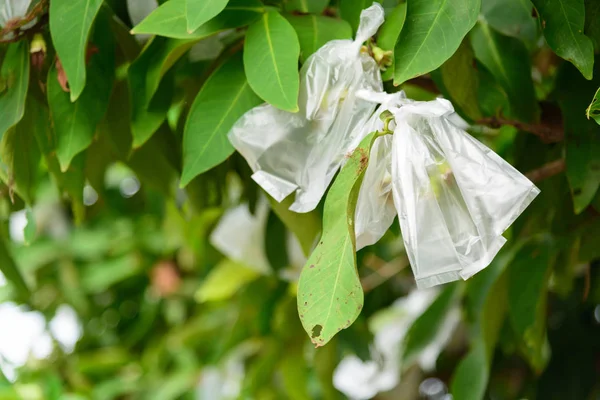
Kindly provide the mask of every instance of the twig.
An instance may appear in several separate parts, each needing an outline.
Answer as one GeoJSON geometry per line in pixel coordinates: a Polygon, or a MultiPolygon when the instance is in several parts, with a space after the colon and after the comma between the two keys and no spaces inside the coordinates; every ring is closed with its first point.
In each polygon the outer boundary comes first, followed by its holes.
{"type": "Polygon", "coordinates": [[[408,260],[404,257],[398,257],[390,262],[386,262],[373,254],[372,256],[365,260],[365,265],[374,270],[374,272],[361,279],[361,283],[364,292],[368,292],[381,285],[390,278],[398,273],[408,266],[409,264],[408,260]]]}
{"type": "Polygon", "coordinates": [[[553,143],[562,141],[564,138],[564,132],[562,127],[556,127],[551,125],[547,125],[543,123],[537,124],[524,123],[516,120],[511,120],[501,117],[487,117],[476,121],[477,124],[482,125],[486,125],[493,128],[499,128],[504,125],[512,126],[522,131],[531,133],[541,138],[546,143],[553,143]]]}
{"type": "Polygon", "coordinates": [[[536,169],[528,172],[527,171],[526,176],[533,182],[539,182],[546,179],[559,174],[565,170],[566,164],[564,159],[559,159],[554,161],[547,163],[536,169]]]}

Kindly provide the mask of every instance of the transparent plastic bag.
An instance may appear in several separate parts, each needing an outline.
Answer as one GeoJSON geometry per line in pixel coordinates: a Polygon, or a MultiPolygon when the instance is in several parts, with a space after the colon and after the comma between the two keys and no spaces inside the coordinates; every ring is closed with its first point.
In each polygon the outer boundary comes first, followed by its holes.
{"type": "Polygon", "coordinates": [[[295,201],[289,209],[296,212],[308,212],[316,207],[343,161],[344,156],[356,141],[352,135],[357,132],[355,127],[364,125],[375,109],[375,103],[356,97],[356,91],[362,89],[382,91],[382,84],[379,69],[372,57],[359,51],[363,42],[376,33],[384,18],[383,8],[376,3],[362,11],[356,40],[338,40],[330,41],[309,57],[300,72],[299,112],[291,113],[277,109],[266,103],[250,110],[239,119],[229,133],[230,142],[245,158],[254,172],[253,179],[277,201],[281,201],[295,191],[295,201]]]}
{"type": "MultiPolygon", "coordinates": [[[[357,250],[376,243],[380,240],[392,224],[397,214],[392,196],[391,158],[392,144],[392,135],[386,135],[376,139],[370,153],[369,163],[362,182],[355,210],[355,224],[356,246],[357,250]]],[[[356,128],[362,131],[354,136],[360,138],[354,147],[368,134],[375,131],[383,131],[384,123],[380,117],[382,113],[398,107],[408,101],[403,91],[392,94],[370,92],[372,91],[359,91],[357,95],[362,98],[380,104],[375,112],[364,126],[356,128]]]]}
{"type": "Polygon", "coordinates": [[[423,288],[463,278],[467,279],[488,265],[505,242],[502,234],[540,192],[534,184],[499,156],[452,123],[448,118],[454,111],[451,103],[442,98],[429,102],[415,102],[404,105],[394,112],[396,126],[394,131],[392,147],[392,163],[393,195],[400,222],[404,242],[418,287],[423,288]]]}

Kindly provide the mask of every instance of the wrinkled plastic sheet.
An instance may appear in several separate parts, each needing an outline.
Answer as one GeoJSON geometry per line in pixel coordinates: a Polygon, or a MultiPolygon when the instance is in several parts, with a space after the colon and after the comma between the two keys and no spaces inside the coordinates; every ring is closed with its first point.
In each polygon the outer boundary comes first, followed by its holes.
{"type": "Polygon", "coordinates": [[[239,119],[229,133],[229,139],[238,152],[242,154],[254,172],[253,179],[278,202],[295,192],[296,196],[290,210],[297,212],[309,212],[316,207],[343,161],[345,155],[355,147],[357,143],[356,128],[364,125],[373,113],[376,103],[355,96],[357,91],[363,89],[380,92],[382,85],[379,69],[374,59],[360,50],[363,42],[376,33],[384,18],[383,8],[377,2],[361,13],[359,29],[355,40],[338,40],[330,41],[309,57],[300,72],[299,112],[293,113],[280,110],[268,104],[261,105],[250,110],[239,119]]]}
{"type": "Polygon", "coordinates": [[[490,264],[506,240],[502,234],[525,209],[539,193],[539,189],[523,175],[498,155],[451,122],[448,117],[455,112],[450,102],[442,98],[429,102],[414,102],[403,105],[394,111],[395,121],[391,155],[392,166],[392,191],[406,249],[418,286],[422,288],[440,284],[459,279],[467,279],[490,264]]]}

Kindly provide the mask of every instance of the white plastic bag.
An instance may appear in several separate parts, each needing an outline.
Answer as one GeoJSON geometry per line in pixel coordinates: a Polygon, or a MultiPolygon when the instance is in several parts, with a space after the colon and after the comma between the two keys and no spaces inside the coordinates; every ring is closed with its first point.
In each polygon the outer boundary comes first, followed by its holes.
{"type": "MultiPolygon", "coordinates": [[[[374,244],[380,240],[392,224],[397,214],[392,197],[391,161],[392,135],[384,135],[375,140],[370,153],[369,163],[362,182],[355,210],[355,225],[356,247],[358,251],[366,246],[374,244]]],[[[357,128],[362,131],[356,135],[359,139],[355,146],[368,134],[375,131],[383,131],[384,123],[380,117],[383,112],[397,108],[408,101],[403,91],[392,94],[370,92],[372,91],[359,91],[357,95],[366,100],[381,104],[365,125],[357,128]]]]}
{"type": "Polygon", "coordinates": [[[393,137],[392,152],[392,163],[393,195],[400,222],[404,242],[418,287],[424,288],[462,278],[466,279],[487,266],[505,242],[502,234],[539,193],[538,189],[524,176],[504,160],[464,131],[456,127],[448,118],[454,111],[450,102],[442,98],[429,102],[415,102],[401,106],[394,114],[396,124],[393,137]]]}
{"type": "Polygon", "coordinates": [[[383,90],[379,68],[371,56],[360,52],[361,44],[374,34],[383,22],[385,12],[379,4],[375,3],[361,13],[359,29],[355,40],[338,40],[330,41],[309,57],[300,72],[299,113],[291,113],[277,109],[268,104],[263,104],[249,111],[238,120],[229,133],[230,142],[245,158],[254,172],[253,179],[277,201],[281,201],[296,190],[295,201],[289,209],[296,212],[307,212],[313,210],[318,204],[348,151],[356,140],[352,135],[355,127],[364,125],[375,109],[374,102],[355,97],[358,89],[383,90]]]}

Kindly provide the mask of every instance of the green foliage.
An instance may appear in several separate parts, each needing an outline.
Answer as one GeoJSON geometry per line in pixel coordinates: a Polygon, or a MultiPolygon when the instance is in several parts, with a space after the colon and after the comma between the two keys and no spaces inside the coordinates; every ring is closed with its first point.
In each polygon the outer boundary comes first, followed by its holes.
{"type": "Polygon", "coordinates": [[[535,398],[592,399],[600,390],[597,370],[600,239],[600,2],[591,0],[377,0],[385,8],[386,22],[361,50],[378,61],[386,92],[404,91],[413,99],[449,98],[460,115],[471,124],[470,133],[536,182],[542,193],[504,235],[509,239],[492,264],[468,281],[443,286],[420,311],[393,321],[397,298],[403,302],[415,286],[396,223],[377,244],[355,252],[354,209],[375,133],[368,136],[346,159],[320,205],[310,213],[292,213],[293,194],[280,203],[264,194],[252,179],[252,168],[231,146],[226,135],[241,115],[264,101],[282,110],[298,112],[299,69],[324,43],[355,37],[361,12],[372,0],[164,0],[135,27],[128,9],[147,0],[35,0],[24,17],[0,8],[0,17],[11,16],[0,33],[0,273],[1,300],[38,313],[48,327],[66,304],[76,313],[82,333],[73,349],[59,343],[61,338],[50,330],[51,355],[13,366],[0,353],[0,399],[225,399],[209,389],[240,388],[231,398],[258,399],[341,399],[337,367],[347,355],[356,355],[378,370],[365,386],[391,375],[386,355],[394,353],[401,385],[377,399],[411,398],[423,377],[439,377],[456,400],[535,398]],[[217,248],[212,236],[226,211],[243,204],[257,229],[232,229],[222,243],[240,243],[252,235],[254,247],[240,258],[217,248]],[[419,371],[421,361],[439,347],[434,371],[419,371]],[[257,253],[269,264],[264,272],[252,268],[257,253]],[[458,328],[445,333],[447,320],[461,314],[458,328]],[[378,348],[404,331],[393,348],[378,348]],[[377,330],[389,318],[388,330],[377,330]]]}

